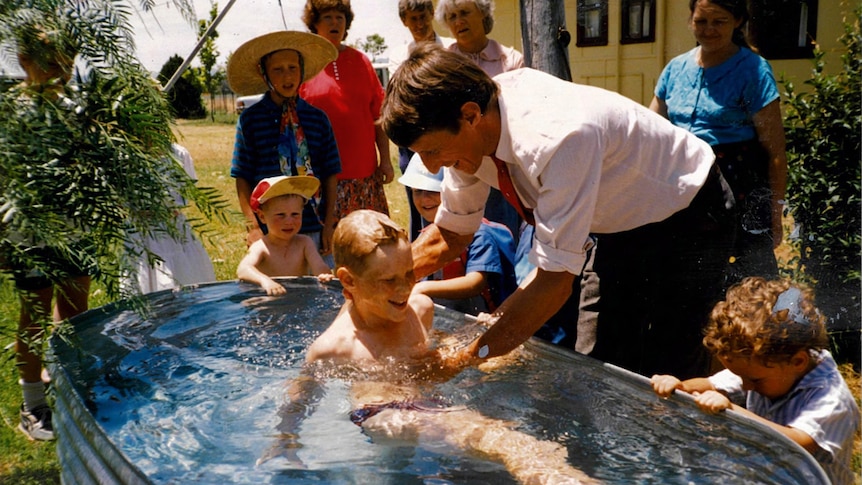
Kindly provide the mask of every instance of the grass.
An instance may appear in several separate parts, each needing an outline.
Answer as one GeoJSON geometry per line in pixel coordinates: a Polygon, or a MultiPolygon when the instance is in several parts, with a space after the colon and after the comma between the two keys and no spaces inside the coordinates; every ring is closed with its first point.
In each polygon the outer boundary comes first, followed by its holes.
{"type": "MultiPolygon", "coordinates": [[[[204,244],[213,260],[218,280],[235,280],[235,270],[246,249],[244,222],[237,203],[234,181],[229,174],[233,145],[235,116],[221,115],[212,123],[208,120],[190,121],[180,120],[175,129],[180,142],[189,150],[195,162],[199,185],[216,188],[230,204],[226,223],[214,222],[207,225],[209,236],[204,239],[204,244]]],[[[18,377],[12,358],[11,347],[0,353],[0,454],[0,484],[30,485],[59,484],[59,468],[54,443],[29,442],[16,428],[18,424],[18,407],[21,401],[21,391],[17,383],[18,377]]],[[[4,346],[13,342],[18,316],[18,301],[11,282],[0,274],[0,337],[4,346]]],[[[392,218],[403,227],[408,228],[409,211],[403,186],[396,182],[385,186],[392,218]]],[[[843,365],[842,372],[859,402],[862,385],[859,374],[849,365],[843,365]]],[[[96,285],[91,295],[90,306],[95,307],[108,303],[103,291],[96,285]]],[[[862,466],[862,446],[856,437],[854,467],[858,477],[862,466]]],[[[786,245],[777,252],[784,262],[790,259],[786,245]]],[[[188,212],[191,218],[200,217],[193,209],[188,212]]],[[[391,152],[394,156],[398,153],[392,146],[391,152]]]]}

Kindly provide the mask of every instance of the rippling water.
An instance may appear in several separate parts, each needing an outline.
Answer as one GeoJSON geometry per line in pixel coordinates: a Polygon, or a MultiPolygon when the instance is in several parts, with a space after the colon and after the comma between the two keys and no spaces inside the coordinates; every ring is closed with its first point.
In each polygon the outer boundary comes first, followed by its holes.
{"type": "MultiPolygon", "coordinates": [[[[110,307],[104,315],[91,312],[77,326],[77,339],[71,347],[55,343],[58,359],[110,440],[155,483],[372,483],[377,484],[514,483],[503,465],[428,442],[418,445],[373,443],[350,419],[349,383],[334,378],[327,383],[325,397],[300,430],[302,470],[279,458],[255,467],[255,462],[273,445],[278,408],[284,401],[285,384],[299,374],[306,346],[333,320],[342,302],[340,287],[304,278],[283,280],[289,291],[284,297],[265,297],[257,287],[231,282],[205,286],[198,289],[154,294],[151,298],[153,317],[143,320],[133,312],[110,307]]],[[[517,430],[566,445],[572,465],[601,480],[612,483],[810,483],[820,477],[800,450],[742,420],[707,416],[685,399],[658,400],[643,380],[583,357],[540,344],[531,344],[509,365],[487,373],[473,368],[431,390],[437,399],[477,410],[487,416],[510,421],[517,430]]],[[[477,332],[463,315],[440,308],[434,325],[450,331],[462,331],[466,340],[477,332]]]]}

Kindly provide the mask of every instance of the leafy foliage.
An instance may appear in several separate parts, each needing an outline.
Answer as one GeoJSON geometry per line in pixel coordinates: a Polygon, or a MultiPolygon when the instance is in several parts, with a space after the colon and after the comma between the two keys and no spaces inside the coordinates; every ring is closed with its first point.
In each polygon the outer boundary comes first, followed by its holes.
{"type": "Polygon", "coordinates": [[[91,269],[94,277],[103,282],[110,296],[119,296],[118,275],[133,269],[128,256],[144,253],[155,259],[141,244],[141,236],[164,234],[180,238],[174,219],[183,202],[175,194],[195,204],[206,217],[220,216],[226,202],[194,184],[172,157],[171,109],[154,81],[136,59],[129,35],[129,10],[121,1],[99,0],[68,2],[61,0],[14,0],[5,2],[0,10],[0,42],[14,53],[27,30],[35,27],[49,34],[56,45],[68,45],[78,54],[73,82],[55,91],[43,91],[22,85],[0,94],[0,255],[11,267],[37,269],[55,282],[67,278],[64,260],[76,261],[91,269]]]}
{"type": "MultiPolygon", "coordinates": [[[[210,105],[211,121],[214,121],[214,101],[221,79],[219,79],[218,72],[214,72],[213,68],[216,64],[219,53],[215,45],[215,41],[218,37],[218,33],[214,28],[206,38],[200,50],[198,57],[200,58],[202,66],[199,71],[199,76],[205,89],[210,95],[210,105]]],[[[198,27],[198,39],[204,36],[210,26],[216,20],[218,13],[218,3],[214,2],[210,11],[210,18],[209,22],[200,19],[198,27]]]]}
{"type": "MultiPolygon", "coordinates": [[[[166,95],[176,117],[184,119],[200,119],[205,117],[206,111],[202,103],[203,86],[192,70],[188,70],[177,80],[173,87],[166,95]]],[[[165,85],[183,63],[183,59],[178,55],[173,55],[165,63],[158,76],[158,80],[161,85],[165,85]]]]}
{"type": "Polygon", "coordinates": [[[843,69],[835,75],[824,74],[823,51],[816,51],[812,77],[804,82],[812,89],[797,93],[791,82],[782,81],[787,93],[785,127],[788,142],[789,178],[789,200],[796,222],[801,225],[802,257],[800,264],[805,267],[805,272],[822,284],[833,286],[860,280],[860,154],[862,150],[862,92],[860,88],[860,67],[862,60],[860,45],[859,14],[862,10],[857,9],[855,23],[847,26],[841,40],[847,51],[843,56],[843,69]]]}
{"type": "Polygon", "coordinates": [[[378,34],[373,34],[367,35],[364,41],[361,40],[357,41],[356,47],[370,55],[374,59],[385,51],[387,47],[384,38],[378,34]]]}
{"type": "Polygon", "coordinates": [[[804,82],[809,89],[798,93],[791,81],[781,80],[786,91],[785,118],[789,172],[788,201],[795,221],[800,227],[798,246],[800,255],[796,269],[799,275],[815,282],[821,307],[826,299],[834,308],[831,316],[845,314],[850,325],[859,326],[860,268],[860,235],[862,231],[862,213],[860,179],[862,143],[862,79],[859,72],[862,65],[862,37],[859,22],[862,7],[857,6],[840,40],[845,47],[842,69],[832,76],[824,72],[824,52],[816,50],[811,78],[804,82]]]}

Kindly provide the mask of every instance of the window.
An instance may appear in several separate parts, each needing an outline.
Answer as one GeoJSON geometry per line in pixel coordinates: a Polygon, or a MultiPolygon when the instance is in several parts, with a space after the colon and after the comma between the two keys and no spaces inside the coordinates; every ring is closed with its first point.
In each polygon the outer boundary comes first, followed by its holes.
{"type": "Polygon", "coordinates": [[[655,2],[651,0],[622,0],[621,11],[621,44],[655,42],[655,2]]]}
{"type": "Polygon", "coordinates": [[[577,7],[577,37],[576,44],[579,47],[592,46],[601,46],[608,45],[608,4],[607,0],[578,0],[577,7]]]}
{"type": "Polygon", "coordinates": [[[752,42],[762,56],[768,59],[787,59],[812,58],[816,36],[818,0],[751,0],[751,19],[749,23],[749,35],[752,42]]]}

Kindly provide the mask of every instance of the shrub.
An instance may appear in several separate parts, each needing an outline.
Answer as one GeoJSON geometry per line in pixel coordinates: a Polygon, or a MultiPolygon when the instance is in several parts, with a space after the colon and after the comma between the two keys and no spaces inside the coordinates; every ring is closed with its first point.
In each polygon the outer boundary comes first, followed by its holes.
{"type": "Polygon", "coordinates": [[[833,76],[824,73],[824,52],[816,49],[812,74],[805,84],[810,88],[798,93],[791,82],[781,79],[787,94],[785,104],[788,165],[788,204],[799,229],[799,238],[794,242],[800,254],[792,266],[796,276],[814,283],[818,294],[818,304],[829,318],[829,325],[838,344],[837,351],[855,360],[854,364],[859,368],[860,283],[860,165],[862,129],[862,95],[860,77],[860,15],[862,7],[855,7],[851,23],[845,24],[845,31],[840,40],[847,50],[842,56],[843,68],[833,76]]]}

